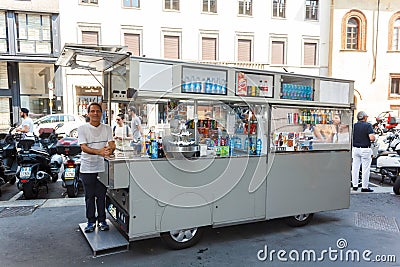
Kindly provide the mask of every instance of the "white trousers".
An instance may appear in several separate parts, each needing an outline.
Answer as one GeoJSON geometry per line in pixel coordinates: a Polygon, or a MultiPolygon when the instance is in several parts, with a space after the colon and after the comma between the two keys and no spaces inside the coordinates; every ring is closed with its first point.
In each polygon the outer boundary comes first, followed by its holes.
{"type": "Polygon", "coordinates": [[[353,147],[352,154],[352,183],[353,187],[357,187],[358,185],[358,181],[360,165],[361,165],[362,169],[362,188],[368,188],[369,179],[370,173],[370,167],[372,159],[372,150],[369,148],[361,148],[353,147]]]}

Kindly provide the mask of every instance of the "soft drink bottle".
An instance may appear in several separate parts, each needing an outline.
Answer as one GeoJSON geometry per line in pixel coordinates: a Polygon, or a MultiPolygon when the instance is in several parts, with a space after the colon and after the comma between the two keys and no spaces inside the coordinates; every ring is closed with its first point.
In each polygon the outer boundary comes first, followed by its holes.
{"type": "Polygon", "coordinates": [[[262,146],[262,142],[260,138],[258,140],[257,138],[256,149],[256,155],[261,155],[262,146]]]}

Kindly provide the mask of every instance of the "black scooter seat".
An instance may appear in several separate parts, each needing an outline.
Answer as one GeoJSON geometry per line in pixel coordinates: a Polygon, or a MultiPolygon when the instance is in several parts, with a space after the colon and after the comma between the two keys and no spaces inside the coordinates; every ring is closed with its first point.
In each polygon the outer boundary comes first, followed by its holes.
{"type": "Polygon", "coordinates": [[[48,152],[43,149],[39,147],[34,147],[30,149],[30,153],[31,152],[42,155],[48,157],[50,156],[48,152]]]}

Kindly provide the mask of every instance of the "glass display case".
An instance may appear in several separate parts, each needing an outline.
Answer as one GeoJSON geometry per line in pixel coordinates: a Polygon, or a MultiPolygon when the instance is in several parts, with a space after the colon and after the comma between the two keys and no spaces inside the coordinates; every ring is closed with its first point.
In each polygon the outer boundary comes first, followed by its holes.
{"type": "Polygon", "coordinates": [[[272,75],[261,74],[244,72],[236,72],[236,79],[235,94],[238,96],[242,96],[265,97],[273,97],[273,92],[274,76],[272,75]]]}
{"type": "Polygon", "coordinates": [[[283,107],[273,106],[271,114],[271,140],[270,144],[272,152],[287,151],[304,151],[319,150],[342,149],[350,149],[351,111],[342,109],[332,108],[307,108],[301,107],[297,108],[291,107],[283,107]]]}
{"type": "MultiPolygon", "coordinates": [[[[148,112],[156,118],[149,117],[147,121],[142,121],[142,128],[144,129],[146,150],[141,153],[151,156],[152,142],[154,139],[161,143],[166,156],[176,158],[185,157],[214,156],[221,157],[249,155],[259,155],[266,154],[267,150],[265,146],[267,143],[264,125],[266,125],[265,120],[260,124],[261,118],[266,118],[267,110],[266,106],[249,105],[244,103],[226,103],[219,101],[195,100],[178,100],[170,99],[167,103],[164,112],[166,120],[162,124],[158,123],[159,112],[148,112]]],[[[144,106],[148,105],[147,109],[151,109],[157,106],[157,104],[139,104],[144,106]]],[[[154,102],[151,100],[147,99],[148,103],[154,102]]]]}
{"type": "Polygon", "coordinates": [[[184,93],[210,94],[215,95],[227,95],[227,71],[195,68],[187,67],[182,67],[182,85],[181,92],[184,93]]]}
{"type": "Polygon", "coordinates": [[[315,82],[313,79],[300,77],[281,75],[281,99],[302,100],[306,100],[310,101],[314,100],[314,90],[315,82]]]}

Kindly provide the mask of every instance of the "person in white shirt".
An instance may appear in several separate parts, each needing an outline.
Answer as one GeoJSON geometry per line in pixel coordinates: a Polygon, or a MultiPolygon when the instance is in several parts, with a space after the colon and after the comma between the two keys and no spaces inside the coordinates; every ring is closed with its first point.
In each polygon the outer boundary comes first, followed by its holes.
{"type": "Polygon", "coordinates": [[[104,157],[108,157],[111,156],[115,149],[115,144],[112,135],[111,127],[100,122],[102,117],[102,109],[100,104],[96,103],[91,103],[88,107],[88,115],[90,119],[89,123],[81,125],[78,129],[78,142],[80,145],[82,150],[81,157],[80,178],[83,182],[85,192],[86,212],[86,216],[88,220],[87,226],[85,227],[84,231],[88,233],[93,232],[96,226],[96,220],[97,220],[100,231],[110,230],[106,222],[105,202],[106,190],[106,186],[97,179],[98,173],[105,171],[104,157]],[[97,218],[95,216],[97,206],[97,218]]]}
{"type": "Polygon", "coordinates": [[[131,128],[127,125],[125,123],[125,115],[123,114],[118,114],[116,118],[116,124],[113,128],[113,136],[117,145],[122,147],[125,146],[129,146],[130,140],[132,140],[132,135],[131,128]]]}
{"type": "Polygon", "coordinates": [[[23,119],[21,125],[18,127],[17,127],[15,131],[17,132],[24,133],[31,133],[32,135],[34,126],[33,120],[29,117],[29,110],[26,108],[21,108],[20,113],[20,117],[23,119]]]}
{"type": "Polygon", "coordinates": [[[135,107],[131,106],[128,111],[132,118],[131,122],[131,126],[133,137],[133,141],[136,142],[140,141],[140,140],[143,135],[143,131],[141,125],[141,121],[139,117],[137,116],[135,107]]]}

